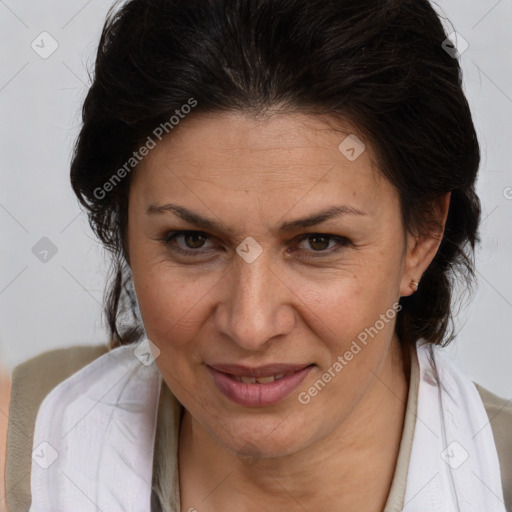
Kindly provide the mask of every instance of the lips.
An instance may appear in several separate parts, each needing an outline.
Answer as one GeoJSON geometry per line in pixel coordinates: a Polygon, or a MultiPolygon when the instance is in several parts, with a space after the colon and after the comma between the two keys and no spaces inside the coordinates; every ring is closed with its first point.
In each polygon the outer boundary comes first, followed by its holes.
{"type": "Polygon", "coordinates": [[[206,365],[219,391],[233,402],[246,407],[262,407],[272,405],[286,398],[307,376],[313,365],[295,364],[272,364],[253,368],[245,366],[225,364],[206,365]]]}

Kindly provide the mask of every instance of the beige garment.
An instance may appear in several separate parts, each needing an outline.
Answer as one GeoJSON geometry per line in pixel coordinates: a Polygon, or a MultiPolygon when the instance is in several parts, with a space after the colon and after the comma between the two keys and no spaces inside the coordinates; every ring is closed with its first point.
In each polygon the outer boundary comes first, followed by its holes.
{"type": "Polygon", "coordinates": [[[107,351],[106,346],[79,346],[49,351],[28,360],[14,368],[12,374],[11,395],[9,409],[9,420],[7,436],[7,456],[5,476],[7,508],[9,512],[27,512],[31,504],[30,484],[31,456],[34,430],[37,413],[40,405],[45,396],[59,383],[107,351]]]}
{"type": "Polygon", "coordinates": [[[0,365],[0,512],[4,512],[5,508],[5,500],[2,499],[5,495],[5,478],[4,474],[5,466],[8,420],[8,412],[11,380],[9,372],[0,365]]]}
{"type": "MultiPolygon", "coordinates": [[[[6,474],[7,502],[9,512],[27,512],[30,505],[30,473],[33,432],[38,408],[44,397],[60,382],[107,351],[105,346],[91,347],[74,347],[44,353],[16,367],[13,372],[8,437],[6,474]]],[[[159,406],[153,470],[153,481],[152,512],[179,512],[178,443],[178,431],[183,408],[170,391],[166,384],[162,382],[162,391],[159,406]]],[[[383,512],[398,512],[402,510],[416,415],[419,378],[419,368],[415,349],[411,351],[411,370],[409,391],[403,431],[395,472],[386,506],[383,512]]],[[[512,403],[503,399],[476,384],[484,403],[495,438],[501,468],[506,504],[512,511],[512,403]]]]}

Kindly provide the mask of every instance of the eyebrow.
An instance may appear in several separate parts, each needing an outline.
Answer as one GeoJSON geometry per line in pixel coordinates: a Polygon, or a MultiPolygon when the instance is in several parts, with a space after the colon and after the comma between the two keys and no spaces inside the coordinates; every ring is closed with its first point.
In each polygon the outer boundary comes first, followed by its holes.
{"type": "MultiPolygon", "coordinates": [[[[182,219],[188,222],[204,229],[218,232],[222,232],[235,237],[237,234],[233,229],[220,222],[200,215],[182,206],[171,203],[159,206],[152,204],[146,210],[146,215],[153,215],[167,213],[173,213],[182,219]]],[[[290,232],[314,226],[331,219],[345,215],[350,215],[367,216],[368,212],[346,205],[334,206],[317,212],[305,217],[281,223],[278,228],[277,232],[290,232]]]]}

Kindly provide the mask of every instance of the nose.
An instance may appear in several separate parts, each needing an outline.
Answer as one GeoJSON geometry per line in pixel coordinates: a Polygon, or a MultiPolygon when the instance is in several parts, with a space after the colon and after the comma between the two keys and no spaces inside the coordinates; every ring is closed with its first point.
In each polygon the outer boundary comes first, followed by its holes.
{"type": "Polygon", "coordinates": [[[225,275],[219,286],[221,291],[219,303],[216,308],[214,319],[216,329],[244,349],[252,351],[264,350],[274,338],[288,334],[294,329],[296,321],[296,314],[293,304],[294,295],[285,282],[279,275],[279,270],[268,253],[264,252],[254,261],[249,263],[237,256],[232,264],[232,268],[225,275]]]}

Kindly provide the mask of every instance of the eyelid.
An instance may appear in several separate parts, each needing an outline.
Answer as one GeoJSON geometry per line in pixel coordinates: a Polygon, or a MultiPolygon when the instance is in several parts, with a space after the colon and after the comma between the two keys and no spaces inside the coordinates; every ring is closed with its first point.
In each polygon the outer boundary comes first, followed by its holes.
{"type": "MultiPolygon", "coordinates": [[[[297,244],[313,236],[325,237],[338,243],[338,247],[334,249],[319,251],[310,251],[303,249],[298,249],[299,252],[304,251],[310,254],[310,256],[305,256],[306,259],[311,258],[326,257],[329,255],[337,253],[344,247],[353,246],[352,241],[346,237],[343,236],[320,232],[310,232],[299,235],[290,241],[297,244]]],[[[211,240],[213,237],[207,233],[197,230],[175,230],[165,233],[163,237],[159,239],[164,245],[175,251],[187,256],[201,255],[210,251],[206,250],[202,250],[202,247],[195,249],[184,249],[175,245],[171,245],[171,241],[183,235],[192,234],[200,235],[206,238],[206,241],[211,240]]]]}

